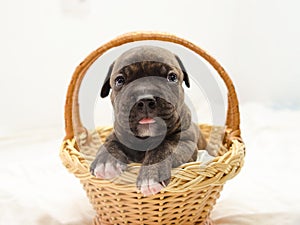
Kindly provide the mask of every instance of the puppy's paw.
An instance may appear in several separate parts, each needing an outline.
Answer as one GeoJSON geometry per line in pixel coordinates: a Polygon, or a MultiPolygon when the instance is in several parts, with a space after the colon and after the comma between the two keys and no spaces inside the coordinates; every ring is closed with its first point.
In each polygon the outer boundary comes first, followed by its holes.
{"type": "Polygon", "coordinates": [[[167,186],[170,180],[170,176],[169,176],[164,173],[162,174],[158,167],[150,168],[153,166],[142,166],[137,179],[137,187],[145,197],[146,196],[154,195],[158,193],[164,188],[167,186]]]}
{"type": "Polygon", "coordinates": [[[100,154],[98,154],[96,158],[91,165],[90,170],[92,174],[98,178],[105,179],[112,179],[118,176],[126,170],[127,166],[127,164],[116,158],[106,151],[104,152],[100,152],[100,154]]]}
{"type": "Polygon", "coordinates": [[[106,179],[112,179],[118,176],[126,170],[127,166],[127,165],[121,162],[112,160],[107,162],[97,164],[94,170],[93,169],[93,173],[97,178],[106,179]]]}
{"type": "Polygon", "coordinates": [[[158,193],[165,187],[162,183],[154,181],[153,179],[145,179],[140,182],[139,186],[138,186],[141,192],[144,196],[149,196],[154,195],[158,193]]]}

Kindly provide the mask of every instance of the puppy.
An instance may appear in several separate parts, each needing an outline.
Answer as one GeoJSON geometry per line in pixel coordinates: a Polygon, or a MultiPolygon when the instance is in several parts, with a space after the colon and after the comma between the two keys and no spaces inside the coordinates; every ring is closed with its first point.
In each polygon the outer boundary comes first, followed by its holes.
{"type": "Polygon", "coordinates": [[[136,185],[145,196],[157,193],[169,183],[171,175],[171,169],[187,162],[195,161],[197,157],[197,150],[206,148],[206,143],[197,125],[191,122],[191,113],[184,101],[184,91],[182,86],[184,81],[186,86],[190,87],[189,77],[179,57],[167,50],[159,47],[149,46],[140,46],[131,49],[120,55],[110,67],[106,78],[101,90],[101,97],[106,98],[111,90],[110,96],[114,111],[114,129],[100,148],[90,168],[92,174],[99,178],[106,179],[111,179],[119,175],[127,168],[127,164],[133,162],[142,163],[137,179],[136,185]]]}

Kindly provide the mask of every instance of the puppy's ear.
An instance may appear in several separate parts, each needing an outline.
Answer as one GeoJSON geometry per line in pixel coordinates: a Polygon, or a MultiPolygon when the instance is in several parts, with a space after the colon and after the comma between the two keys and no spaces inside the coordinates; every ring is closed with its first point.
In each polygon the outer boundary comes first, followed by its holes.
{"type": "Polygon", "coordinates": [[[184,79],[183,79],[187,87],[189,88],[190,86],[189,78],[185,68],[180,58],[176,55],[175,56],[175,57],[179,64],[180,68],[182,71],[184,75],[184,79]]]}
{"type": "Polygon", "coordinates": [[[110,79],[112,71],[114,66],[114,61],[110,66],[106,77],[104,81],[104,83],[102,87],[100,96],[103,98],[107,97],[109,94],[111,88],[110,83],[110,79]]]}

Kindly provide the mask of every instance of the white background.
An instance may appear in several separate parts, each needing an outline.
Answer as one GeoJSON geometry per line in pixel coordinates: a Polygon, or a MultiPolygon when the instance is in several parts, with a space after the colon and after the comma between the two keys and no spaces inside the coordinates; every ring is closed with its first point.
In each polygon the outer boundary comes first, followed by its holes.
{"type": "MultiPolygon", "coordinates": [[[[9,0],[0,2],[0,181],[0,224],[61,225],[87,225],[91,224],[94,213],[78,180],[64,168],[58,155],[64,132],[64,104],[68,84],[77,65],[91,52],[114,37],[130,31],[145,30],[166,31],[187,39],[203,48],[216,58],[227,70],[234,81],[240,102],[241,110],[241,130],[247,149],[244,168],[238,176],[227,183],[212,214],[213,219],[217,225],[300,225],[300,215],[299,149],[300,105],[300,72],[299,68],[300,50],[300,0],[212,0],[208,1],[200,0],[153,0],[149,1],[125,0],[9,0]]],[[[106,117],[106,107],[102,112],[106,117]]]]}
{"type": "Polygon", "coordinates": [[[1,105],[0,116],[0,134],[4,135],[11,132],[48,127],[63,127],[63,107],[68,83],[75,68],[89,53],[111,39],[123,33],[139,30],[153,30],[170,32],[187,39],[202,47],[216,58],[226,68],[236,85],[241,104],[256,101],[281,107],[300,107],[300,93],[297,89],[300,83],[300,71],[298,66],[300,53],[300,13],[299,15],[300,2],[296,0],[278,1],[268,0],[260,1],[256,0],[198,1],[187,0],[143,1],[132,0],[128,1],[70,0],[62,0],[44,1],[32,0],[24,1],[12,0],[0,2],[0,24],[1,30],[0,55],[1,59],[0,92],[1,105]]]}

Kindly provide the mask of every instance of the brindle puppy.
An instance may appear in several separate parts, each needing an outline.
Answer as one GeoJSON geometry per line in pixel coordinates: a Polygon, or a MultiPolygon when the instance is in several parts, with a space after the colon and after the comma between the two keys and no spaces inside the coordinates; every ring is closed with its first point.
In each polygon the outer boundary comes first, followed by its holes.
{"type": "Polygon", "coordinates": [[[111,179],[119,175],[127,168],[127,164],[131,162],[142,163],[137,180],[137,186],[144,195],[150,195],[158,192],[169,183],[171,175],[171,169],[184,163],[196,160],[197,150],[206,148],[206,143],[199,129],[191,120],[191,112],[184,102],[184,91],[182,85],[183,81],[188,88],[190,85],[188,75],[181,61],[177,56],[163,48],[151,46],[141,46],[129,50],[123,54],[111,65],[101,91],[101,97],[107,97],[112,89],[110,97],[114,110],[114,129],[105,142],[100,148],[91,166],[91,171],[96,177],[104,179],[111,179]]]}

